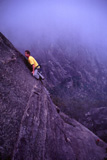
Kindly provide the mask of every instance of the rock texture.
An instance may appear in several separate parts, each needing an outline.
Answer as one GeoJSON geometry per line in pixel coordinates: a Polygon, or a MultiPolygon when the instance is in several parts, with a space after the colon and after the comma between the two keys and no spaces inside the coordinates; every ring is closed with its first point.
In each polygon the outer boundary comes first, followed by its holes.
{"type": "Polygon", "coordinates": [[[100,136],[98,137],[101,137],[106,143],[107,141],[107,107],[99,107],[101,108],[96,108],[92,109],[88,112],[86,113],[84,117],[81,121],[82,123],[90,129],[96,134],[100,136]]]}
{"type": "Polygon", "coordinates": [[[13,46],[0,32],[0,159],[3,160],[65,160],[101,160],[106,159],[106,149],[107,145],[95,135],[81,124],[75,120],[70,118],[61,112],[57,113],[56,107],[53,103],[48,92],[41,82],[36,80],[30,73],[29,69],[27,67],[27,63],[25,59],[13,46]]]}
{"type": "MultiPolygon", "coordinates": [[[[103,112],[100,112],[100,108],[104,107],[107,108],[107,63],[105,63],[104,56],[101,57],[101,52],[103,56],[104,55],[104,51],[103,49],[99,47],[96,49],[93,48],[85,45],[80,45],[78,40],[75,41],[73,38],[71,40],[62,38],[62,41],[59,37],[59,41],[54,43],[54,44],[47,47],[47,48],[41,45],[41,43],[34,45],[34,47],[31,46],[30,49],[31,53],[38,59],[38,62],[42,64],[42,69],[46,79],[45,84],[46,88],[48,89],[52,99],[55,104],[59,106],[61,111],[68,115],[72,118],[73,117],[74,118],[83,124],[84,124],[83,116],[85,119],[85,125],[101,138],[106,141],[105,134],[106,136],[105,130],[107,130],[106,120],[101,126],[97,124],[97,131],[92,128],[96,128],[96,126],[94,122],[92,127],[92,121],[89,121],[85,115],[93,109],[97,111],[100,117],[105,117],[106,119],[106,115],[103,115],[103,112]],[[102,133],[101,132],[101,128],[103,128],[102,133]]],[[[99,122],[100,124],[100,119],[99,122]]]]}

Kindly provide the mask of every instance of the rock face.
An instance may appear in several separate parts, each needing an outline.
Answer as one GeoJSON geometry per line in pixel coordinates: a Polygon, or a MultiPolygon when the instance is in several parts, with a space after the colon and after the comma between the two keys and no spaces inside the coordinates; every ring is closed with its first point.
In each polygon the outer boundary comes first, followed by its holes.
{"type": "Polygon", "coordinates": [[[101,138],[106,142],[107,142],[107,107],[102,107],[100,108],[96,108],[92,109],[87,113],[86,113],[84,118],[83,118],[81,122],[90,129],[101,138]]]}
{"type": "Polygon", "coordinates": [[[72,117],[79,121],[79,122],[83,124],[91,130],[101,138],[107,142],[106,137],[105,139],[106,134],[105,130],[107,130],[107,124],[105,120],[101,125],[97,125],[91,121],[88,120],[87,116],[85,116],[89,112],[93,109],[97,111],[99,116],[98,116],[94,114],[95,117],[99,117],[96,119],[97,118],[93,118],[97,120],[101,117],[105,118],[106,120],[106,114],[102,114],[105,112],[100,112],[100,108],[104,107],[107,108],[107,63],[104,63],[104,59],[100,57],[101,53],[104,54],[103,52],[105,52],[100,47],[96,50],[92,50],[86,46],[82,46],[78,45],[78,41],[74,42],[72,45],[73,41],[74,41],[72,38],[72,44],[71,41],[69,40],[65,40],[61,39],[63,40],[58,43],[54,44],[53,47],[49,46],[49,48],[42,50],[44,49],[40,46],[36,46],[30,49],[31,51],[38,60],[42,65],[43,72],[46,78],[45,85],[49,91],[51,95],[53,102],[60,107],[61,111],[68,115],[72,118],[72,117]],[[97,126],[97,130],[92,128],[96,128],[97,126]],[[84,118],[86,119],[82,120],[84,116],[84,118]],[[103,128],[102,130],[101,132],[101,128],[103,128]],[[100,54],[98,53],[101,52],[100,54]],[[42,53],[42,58],[41,56],[42,53]]]}
{"type": "MultiPolygon", "coordinates": [[[[107,110],[107,68],[104,64],[99,62],[96,58],[93,61],[90,59],[85,62],[85,59],[82,65],[81,63],[82,57],[80,60],[76,59],[73,61],[69,57],[61,55],[61,53],[56,56],[55,55],[53,60],[52,57],[50,61],[51,61],[50,65],[48,62],[49,68],[48,73],[51,73],[51,78],[54,82],[53,84],[48,87],[50,93],[53,100],[55,104],[59,106],[61,110],[62,111],[71,117],[73,117],[92,131],[105,141],[107,142],[107,119],[106,121],[107,110]],[[88,112],[90,112],[90,116],[86,116],[88,112]]],[[[51,85],[49,77],[47,76],[48,81],[51,85]]]]}
{"type": "Polygon", "coordinates": [[[3,160],[65,160],[101,160],[106,159],[106,149],[107,145],[95,135],[81,124],[75,120],[70,118],[61,112],[57,113],[56,107],[53,103],[48,92],[41,82],[36,80],[30,73],[29,69],[27,67],[27,63],[25,59],[13,46],[0,32],[0,159],[3,160]]]}

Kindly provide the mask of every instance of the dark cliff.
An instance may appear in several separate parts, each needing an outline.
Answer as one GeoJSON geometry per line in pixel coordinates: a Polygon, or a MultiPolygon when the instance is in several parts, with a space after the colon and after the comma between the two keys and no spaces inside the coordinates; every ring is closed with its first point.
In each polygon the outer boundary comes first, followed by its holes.
{"type": "MultiPolygon", "coordinates": [[[[50,62],[48,61],[47,60],[48,69],[46,69],[46,70],[48,74],[45,73],[47,77],[47,80],[49,82],[50,86],[47,83],[47,87],[55,104],[59,106],[61,110],[62,111],[69,116],[74,118],[87,127],[96,134],[102,139],[107,142],[107,110],[107,67],[103,62],[99,62],[97,58],[87,58],[81,57],[79,60],[79,57],[73,61],[71,57],[66,56],[62,54],[62,50],[59,55],[55,54],[57,53],[53,54],[53,59],[51,54],[50,62]],[[90,112],[90,119],[92,119],[88,121],[89,117],[85,116],[89,112],[90,112]],[[92,110],[94,110],[94,117],[92,112],[92,114],[91,115],[92,110]],[[101,108],[103,108],[103,112],[102,113],[101,108]],[[94,124],[94,121],[98,121],[96,122],[94,124]],[[83,58],[85,59],[83,62],[83,58]],[[50,77],[48,77],[49,73],[50,77]]],[[[84,51],[84,54],[88,54],[88,53],[84,51]]]]}
{"type": "Polygon", "coordinates": [[[97,50],[94,47],[93,49],[85,45],[78,45],[78,41],[72,40],[72,41],[65,39],[60,40],[60,41],[48,46],[47,48],[41,45],[36,43],[33,48],[31,45],[30,49],[31,53],[35,56],[42,65],[42,69],[44,74],[46,78],[45,85],[49,91],[54,103],[59,106],[61,111],[68,115],[72,118],[74,118],[84,125],[89,129],[96,134],[102,139],[107,142],[107,117],[106,119],[107,111],[107,70],[106,55],[101,57],[101,52],[103,56],[105,51],[98,47],[97,50]],[[94,110],[94,121],[93,118],[93,114],[91,114],[92,110],[94,110]],[[103,112],[100,112],[101,108],[103,108],[103,112]],[[101,122],[101,117],[103,117],[103,122],[101,122]],[[98,125],[94,122],[97,121],[98,125]],[[88,113],[90,116],[86,116],[88,113]]]}
{"type": "Polygon", "coordinates": [[[82,123],[89,128],[91,128],[91,129],[97,136],[98,134],[100,138],[101,136],[106,143],[107,141],[107,107],[99,107],[101,108],[96,108],[92,109],[88,112],[87,112],[83,118],[82,123]]]}
{"type": "Polygon", "coordinates": [[[0,32],[0,160],[10,160],[8,159],[16,160],[87,160],[101,160],[106,159],[106,144],[90,131],[82,125],[75,120],[70,118],[61,112],[57,113],[56,107],[53,103],[48,92],[44,86],[31,75],[29,70],[27,67],[27,63],[25,59],[13,46],[0,32]]]}

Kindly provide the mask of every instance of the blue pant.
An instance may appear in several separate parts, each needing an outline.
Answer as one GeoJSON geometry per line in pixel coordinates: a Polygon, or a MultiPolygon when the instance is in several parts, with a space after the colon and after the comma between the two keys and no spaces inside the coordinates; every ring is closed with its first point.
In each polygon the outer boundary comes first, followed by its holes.
{"type": "Polygon", "coordinates": [[[34,77],[37,79],[41,79],[39,78],[44,79],[44,77],[40,74],[42,73],[39,73],[38,69],[35,69],[34,73],[34,77]]]}

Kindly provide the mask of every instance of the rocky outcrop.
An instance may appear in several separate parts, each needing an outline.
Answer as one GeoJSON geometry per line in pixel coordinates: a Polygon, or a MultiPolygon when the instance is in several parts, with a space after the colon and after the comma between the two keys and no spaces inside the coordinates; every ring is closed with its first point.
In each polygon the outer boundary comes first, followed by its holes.
{"type": "Polygon", "coordinates": [[[36,80],[30,73],[29,69],[27,67],[27,63],[25,59],[13,46],[0,32],[0,159],[3,160],[57,160],[103,160],[106,156],[106,149],[107,145],[95,135],[81,124],[75,120],[70,118],[61,112],[57,113],[56,107],[53,103],[48,92],[41,82],[36,80]]]}
{"type": "MultiPolygon", "coordinates": [[[[54,103],[59,106],[61,111],[70,116],[74,118],[84,125],[83,117],[85,117],[85,125],[92,131],[105,141],[107,142],[106,138],[105,138],[107,127],[106,123],[101,126],[97,124],[97,132],[92,129],[96,127],[96,124],[92,126],[92,122],[88,120],[85,116],[91,109],[95,109],[103,107],[107,108],[107,71],[106,54],[104,57],[104,52],[105,52],[101,46],[94,47],[84,44],[80,44],[79,40],[72,37],[68,38],[69,39],[59,37],[55,42],[50,44],[46,44],[45,39],[46,38],[42,38],[42,41],[35,43],[32,39],[32,44],[29,48],[31,52],[36,58],[42,67],[43,73],[46,78],[45,85],[49,92],[54,103]],[[101,131],[101,127],[104,129],[101,131]]],[[[23,51],[21,45],[19,50],[23,51]]],[[[102,113],[98,113],[103,117],[102,113]]]]}
{"type": "Polygon", "coordinates": [[[106,142],[107,142],[107,107],[99,107],[101,108],[96,108],[92,109],[88,112],[86,113],[84,117],[81,121],[82,123],[90,129],[97,135],[101,138],[106,142]]]}
{"type": "MultiPolygon", "coordinates": [[[[62,39],[59,43],[55,43],[51,48],[51,44],[48,49],[42,50],[44,49],[40,46],[36,46],[37,48],[32,50],[32,46],[31,48],[31,52],[37,57],[39,61],[41,61],[43,72],[46,78],[45,85],[49,91],[51,95],[53,102],[60,107],[60,110],[71,117],[72,119],[72,117],[79,121],[80,123],[84,124],[84,120],[85,122],[85,126],[87,127],[105,141],[107,142],[106,138],[105,137],[107,128],[106,121],[101,125],[97,125],[91,121],[90,122],[86,116],[88,112],[94,108],[94,110],[98,110],[99,108],[99,116],[97,117],[104,117],[103,112],[100,112],[100,108],[104,106],[107,108],[107,65],[105,64],[104,55],[102,60],[101,55],[102,52],[102,56],[103,55],[103,51],[100,47],[96,50],[92,49],[92,47],[82,46],[83,45],[78,45],[78,41],[75,42],[72,38],[72,43],[69,39],[69,41],[62,39]],[[41,58],[39,53],[41,53],[42,57],[41,58]],[[92,128],[96,128],[97,126],[97,130],[92,128]]],[[[95,121],[97,120],[95,115],[95,121]]],[[[100,119],[99,122],[100,124],[100,119]]]]}

